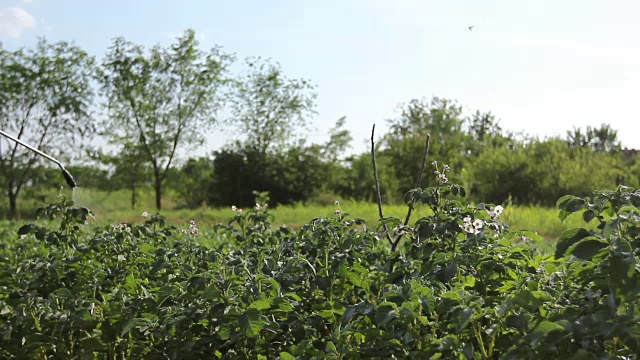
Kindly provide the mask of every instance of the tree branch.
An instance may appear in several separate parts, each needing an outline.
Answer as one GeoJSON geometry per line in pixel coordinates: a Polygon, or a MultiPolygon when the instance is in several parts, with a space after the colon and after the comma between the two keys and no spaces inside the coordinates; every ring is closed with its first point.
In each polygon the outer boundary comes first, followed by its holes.
{"type": "MultiPolygon", "coordinates": [[[[427,163],[429,150],[430,146],[430,134],[427,134],[425,145],[425,149],[423,155],[423,159],[422,163],[414,188],[419,188],[422,180],[427,163]]],[[[408,225],[412,212],[412,207],[408,207],[408,211],[404,221],[404,226],[408,225]]],[[[402,237],[402,234],[399,234],[392,245],[392,249],[394,252],[399,242],[402,237]]]]}
{"type": "Polygon", "coordinates": [[[181,99],[179,96],[178,103],[178,116],[180,117],[179,124],[176,135],[174,139],[171,152],[167,163],[161,177],[163,181],[165,177],[175,155],[176,150],[183,127],[189,118],[190,119],[192,117],[196,110],[200,105],[203,97],[204,97],[204,93],[201,92],[198,96],[196,101],[189,111],[183,118],[181,115],[181,99]]]}
{"type": "MultiPolygon", "coordinates": [[[[418,188],[420,186],[424,173],[427,164],[428,154],[430,146],[430,134],[427,135],[421,168],[417,177],[416,182],[414,188],[418,188]]],[[[391,246],[391,251],[395,252],[399,243],[402,238],[403,234],[401,232],[392,243],[391,246]]],[[[409,207],[407,214],[404,221],[404,226],[408,225],[412,212],[412,207],[409,207]]],[[[392,273],[395,265],[396,259],[391,259],[389,267],[389,273],[392,273]]]]}
{"type": "MultiPolygon", "coordinates": [[[[375,153],[375,146],[374,139],[375,127],[375,123],[372,128],[371,137],[371,152],[373,168],[373,173],[375,182],[379,217],[381,220],[384,216],[382,207],[380,189],[375,153]]],[[[385,230],[386,237],[391,245],[393,246],[394,242],[389,233],[385,223],[383,226],[384,232],[385,230]]]]}
{"type": "Polygon", "coordinates": [[[149,157],[149,161],[154,164],[154,168],[157,167],[156,163],[156,159],[154,158],[150,148],[146,141],[146,138],[144,130],[140,122],[138,111],[135,101],[130,95],[128,99],[132,109],[135,121],[141,136],[143,146],[147,153],[149,157]]]}

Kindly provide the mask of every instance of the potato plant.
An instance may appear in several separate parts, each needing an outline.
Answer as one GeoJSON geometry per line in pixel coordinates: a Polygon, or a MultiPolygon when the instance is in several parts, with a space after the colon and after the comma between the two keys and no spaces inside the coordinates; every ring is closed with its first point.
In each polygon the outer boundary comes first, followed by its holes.
{"type": "Polygon", "coordinates": [[[59,226],[23,225],[13,236],[1,231],[0,252],[0,359],[202,359],[319,359],[400,358],[431,359],[633,359],[640,351],[639,281],[640,223],[640,192],[626,187],[594,193],[593,198],[562,197],[558,202],[562,220],[573,213],[600,224],[596,230],[572,229],[563,234],[553,255],[541,253],[534,244],[542,240],[532,231],[512,231],[499,222],[501,207],[490,204],[469,205],[465,203],[466,189],[450,182],[442,169],[436,186],[408,191],[404,199],[409,207],[424,203],[434,212],[407,227],[401,219],[383,216],[377,224],[368,224],[337,207],[335,217],[314,219],[299,229],[271,226],[272,217],[262,194],[255,209],[235,209],[230,223],[200,230],[195,222],[181,227],[167,224],[162,216],[154,215],[139,224],[87,226],[92,212],[63,201],[41,210],[41,215],[59,221],[59,226]]]}

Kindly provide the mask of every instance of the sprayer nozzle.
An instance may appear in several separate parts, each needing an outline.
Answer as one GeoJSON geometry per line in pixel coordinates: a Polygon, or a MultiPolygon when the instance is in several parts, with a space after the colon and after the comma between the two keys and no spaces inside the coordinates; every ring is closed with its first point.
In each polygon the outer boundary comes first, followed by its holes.
{"type": "Polygon", "coordinates": [[[75,181],[72,176],[66,169],[62,168],[63,174],[64,177],[68,185],[72,188],[76,187],[77,186],[75,181]]]}

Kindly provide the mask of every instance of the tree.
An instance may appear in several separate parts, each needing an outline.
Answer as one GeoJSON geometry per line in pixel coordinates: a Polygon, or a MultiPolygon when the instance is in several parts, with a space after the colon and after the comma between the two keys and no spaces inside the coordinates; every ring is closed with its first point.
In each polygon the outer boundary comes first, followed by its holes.
{"type": "Polygon", "coordinates": [[[179,171],[174,171],[168,178],[168,183],[171,189],[180,196],[184,205],[189,208],[195,208],[204,204],[213,204],[211,196],[214,193],[211,188],[215,176],[214,169],[214,160],[208,157],[200,157],[196,158],[189,158],[186,163],[181,167],[179,171]]]}
{"type": "Polygon", "coordinates": [[[613,129],[609,124],[603,124],[598,128],[592,128],[591,126],[587,126],[584,134],[580,128],[575,128],[572,130],[567,132],[566,142],[571,147],[589,147],[596,152],[613,152],[621,149],[621,144],[617,137],[617,130],[613,129]]]}
{"type": "MultiPolygon", "coordinates": [[[[400,115],[394,119],[389,120],[390,128],[384,139],[384,152],[394,159],[391,163],[397,178],[401,183],[400,191],[404,193],[413,187],[421,166],[424,151],[426,135],[431,133],[429,159],[448,164],[457,172],[461,168],[464,154],[467,135],[463,130],[464,120],[462,113],[462,108],[452,101],[435,97],[429,101],[424,99],[415,99],[406,104],[400,105],[400,115]]],[[[435,178],[431,176],[423,176],[424,184],[432,183],[435,178]]]]}
{"type": "Polygon", "coordinates": [[[489,113],[483,113],[476,111],[468,121],[469,144],[467,146],[468,154],[475,158],[482,152],[484,148],[496,148],[504,146],[512,139],[509,135],[503,133],[502,129],[499,125],[493,114],[489,113]]]}
{"type": "Polygon", "coordinates": [[[228,66],[233,60],[233,56],[223,53],[217,46],[206,52],[200,50],[193,30],[188,30],[166,49],[155,45],[145,57],[143,47],[119,38],[115,38],[102,64],[102,89],[107,99],[108,120],[104,124],[104,133],[108,135],[112,143],[123,145],[129,143],[134,143],[142,149],[142,154],[153,170],[157,210],[162,208],[162,186],[170,167],[175,159],[178,149],[188,149],[203,142],[205,131],[217,122],[216,115],[221,103],[221,89],[228,81],[225,76],[228,66]]]}
{"type": "Polygon", "coordinates": [[[112,168],[113,172],[110,177],[110,190],[114,190],[122,188],[128,188],[131,192],[131,208],[135,209],[137,205],[140,185],[145,183],[151,178],[148,163],[145,159],[144,155],[144,151],[139,143],[125,143],[121,148],[119,153],[112,155],[103,153],[99,151],[92,154],[92,158],[112,168]]]}
{"type": "Polygon", "coordinates": [[[250,70],[236,84],[235,90],[231,100],[231,111],[232,115],[229,122],[238,126],[240,132],[247,137],[244,141],[246,145],[254,148],[263,154],[275,146],[284,147],[292,138],[296,130],[307,126],[307,116],[314,113],[316,95],[313,91],[314,87],[305,79],[288,79],[283,73],[279,64],[275,64],[256,58],[249,58],[247,63],[250,70]]]}
{"type": "MultiPolygon", "coordinates": [[[[94,132],[94,124],[89,114],[94,94],[90,83],[95,75],[94,59],[79,47],[67,42],[50,43],[40,38],[35,48],[10,51],[0,48],[0,128],[29,144],[55,156],[77,153],[77,137],[88,137],[94,132]]],[[[38,155],[7,139],[0,137],[0,183],[9,200],[9,215],[13,217],[17,216],[17,199],[21,189],[28,181],[32,169],[41,159],[38,155]]]]}
{"type": "Polygon", "coordinates": [[[349,130],[343,129],[347,118],[343,116],[338,120],[333,128],[329,130],[329,139],[326,143],[322,145],[321,158],[325,161],[331,163],[338,163],[346,151],[350,148],[350,144],[353,139],[349,130]]]}

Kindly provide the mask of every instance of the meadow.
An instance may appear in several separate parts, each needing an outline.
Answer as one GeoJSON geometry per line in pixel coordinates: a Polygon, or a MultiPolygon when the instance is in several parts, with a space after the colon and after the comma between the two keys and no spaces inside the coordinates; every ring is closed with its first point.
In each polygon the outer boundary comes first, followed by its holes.
{"type": "MultiPolygon", "coordinates": [[[[130,201],[131,195],[130,191],[120,190],[109,192],[79,187],[72,194],[70,191],[61,193],[50,192],[39,201],[27,198],[20,200],[25,208],[25,215],[34,213],[36,208],[56,199],[60,194],[73,199],[76,205],[89,208],[94,214],[95,224],[122,223],[140,223],[144,221],[142,213],[156,214],[153,189],[149,187],[142,187],[139,192],[136,209],[131,209],[130,201]]],[[[370,202],[360,202],[336,198],[341,205],[336,206],[329,200],[278,206],[271,210],[274,226],[286,225],[296,229],[318,217],[330,217],[338,209],[355,217],[364,219],[367,224],[376,224],[378,219],[378,211],[377,204],[370,202]]],[[[501,219],[503,223],[513,230],[532,230],[553,245],[563,232],[584,225],[580,216],[572,216],[562,221],[558,217],[558,208],[540,206],[503,204],[505,209],[501,219]]],[[[220,208],[202,206],[196,209],[181,209],[175,194],[168,192],[163,199],[163,209],[159,213],[174,225],[188,224],[193,219],[204,229],[222,223],[227,223],[233,218],[234,214],[230,207],[220,208]]],[[[384,204],[383,208],[385,216],[405,217],[406,212],[406,204],[384,204]]],[[[431,211],[428,206],[416,205],[413,220],[430,215],[431,211]]]]}

